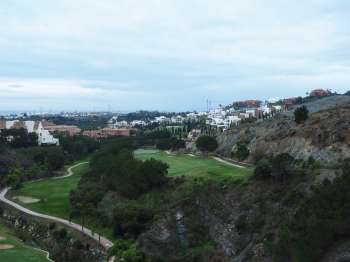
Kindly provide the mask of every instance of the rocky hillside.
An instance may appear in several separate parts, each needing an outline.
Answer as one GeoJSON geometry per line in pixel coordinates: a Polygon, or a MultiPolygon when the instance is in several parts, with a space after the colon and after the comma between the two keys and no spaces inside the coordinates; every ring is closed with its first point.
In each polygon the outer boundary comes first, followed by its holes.
{"type": "Polygon", "coordinates": [[[235,146],[238,141],[245,143],[248,147],[251,153],[247,161],[252,162],[264,155],[270,156],[282,153],[288,153],[297,159],[306,160],[310,157],[312,157],[324,166],[332,166],[337,164],[343,159],[350,157],[350,97],[341,96],[337,96],[320,100],[316,102],[305,104],[310,112],[309,119],[302,124],[296,124],[293,117],[292,111],[286,114],[282,115],[270,120],[249,125],[243,125],[235,129],[226,132],[219,137],[219,153],[226,156],[231,156],[231,152],[235,152],[235,146]]]}

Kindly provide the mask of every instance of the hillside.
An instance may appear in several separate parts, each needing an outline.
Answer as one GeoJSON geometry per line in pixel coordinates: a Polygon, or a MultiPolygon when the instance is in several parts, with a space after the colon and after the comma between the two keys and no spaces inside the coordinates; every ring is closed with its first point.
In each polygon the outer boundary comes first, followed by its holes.
{"type": "Polygon", "coordinates": [[[246,143],[251,153],[247,161],[252,162],[258,159],[263,155],[271,156],[283,153],[288,153],[297,159],[307,160],[310,156],[324,166],[331,166],[339,164],[344,159],[350,157],[350,133],[348,132],[350,125],[350,97],[342,96],[334,96],[305,104],[310,112],[309,119],[304,123],[299,125],[295,123],[293,116],[292,111],[267,121],[249,125],[244,125],[224,133],[218,137],[220,145],[218,151],[221,155],[230,156],[231,152],[235,150],[235,146],[238,141],[246,143]]]}

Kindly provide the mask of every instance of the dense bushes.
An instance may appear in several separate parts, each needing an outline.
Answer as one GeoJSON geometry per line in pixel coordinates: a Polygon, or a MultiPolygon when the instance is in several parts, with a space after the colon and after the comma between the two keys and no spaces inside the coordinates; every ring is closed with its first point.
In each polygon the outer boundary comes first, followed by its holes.
{"type": "Polygon", "coordinates": [[[343,175],[335,179],[332,183],[327,180],[321,185],[313,189],[313,193],[311,197],[307,198],[298,210],[293,218],[285,224],[280,234],[280,239],[275,250],[276,260],[285,261],[288,259],[295,261],[307,262],[312,261],[319,261],[324,251],[338,241],[350,236],[350,225],[348,222],[350,219],[350,161],[348,160],[344,163],[343,170],[343,175]]]}
{"type": "Polygon", "coordinates": [[[173,138],[169,138],[159,139],[156,145],[157,148],[161,150],[178,150],[182,148],[185,148],[186,145],[184,140],[176,138],[177,137],[171,137],[173,138]]]}
{"type": "Polygon", "coordinates": [[[199,137],[196,142],[196,147],[200,150],[204,152],[211,152],[215,151],[218,146],[217,140],[213,137],[205,135],[203,135],[199,137]]]}
{"type": "Polygon", "coordinates": [[[243,161],[244,160],[249,156],[250,152],[246,144],[245,144],[241,142],[237,142],[236,146],[236,150],[234,155],[236,156],[239,161],[243,161]]]}
{"type": "Polygon", "coordinates": [[[28,133],[26,129],[22,128],[18,128],[20,129],[7,129],[1,130],[0,134],[0,138],[3,142],[8,144],[13,148],[19,148],[36,146],[38,142],[37,141],[38,138],[36,133],[28,133]]]}
{"type": "Polygon", "coordinates": [[[45,166],[49,171],[53,171],[61,169],[64,165],[65,161],[65,156],[61,147],[33,147],[29,148],[24,148],[17,151],[18,153],[19,154],[29,158],[34,161],[34,163],[38,165],[39,166],[45,166]]]}
{"type": "Polygon", "coordinates": [[[283,154],[276,155],[276,156],[269,159],[264,159],[260,160],[257,164],[254,172],[256,177],[259,178],[272,178],[276,180],[277,181],[283,182],[287,180],[289,176],[293,173],[294,169],[294,158],[290,155],[287,153],[281,153],[283,154]]]}
{"type": "Polygon", "coordinates": [[[136,199],[143,194],[147,192],[158,188],[164,185],[167,181],[167,172],[168,166],[162,162],[152,159],[144,161],[136,160],[133,155],[133,146],[132,141],[125,139],[117,139],[102,148],[92,159],[90,163],[90,167],[91,171],[83,176],[76,190],[72,191],[70,196],[70,200],[75,213],[93,213],[92,210],[96,209],[98,202],[102,199],[106,192],[111,191],[115,192],[125,198],[132,199],[136,199]]]}
{"type": "Polygon", "coordinates": [[[136,238],[140,233],[144,231],[153,217],[153,211],[133,201],[127,201],[129,202],[120,203],[116,204],[113,211],[113,224],[114,234],[117,236],[125,236],[136,238]]]}
{"type": "Polygon", "coordinates": [[[75,159],[80,159],[89,155],[96,151],[99,147],[99,142],[94,139],[88,137],[82,136],[71,136],[61,135],[60,137],[59,135],[60,143],[64,151],[68,154],[70,158],[75,159]]]}
{"type": "Polygon", "coordinates": [[[132,262],[141,262],[145,261],[145,259],[144,255],[138,247],[137,244],[129,240],[119,239],[115,241],[113,246],[109,251],[109,255],[110,257],[114,256],[115,257],[115,261],[132,262]]]}

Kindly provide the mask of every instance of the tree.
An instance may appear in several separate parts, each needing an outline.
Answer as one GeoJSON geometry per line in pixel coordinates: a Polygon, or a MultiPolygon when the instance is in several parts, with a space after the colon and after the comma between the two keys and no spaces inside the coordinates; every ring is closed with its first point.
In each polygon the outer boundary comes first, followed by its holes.
{"type": "Polygon", "coordinates": [[[274,157],[272,161],[272,174],[277,180],[281,180],[283,183],[293,171],[293,167],[294,157],[287,153],[283,153],[274,157]]]}
{"type": "Polygon", "coordinates": [[[294,111],[295,121],[295,122],[299,124],[307,120],[308,118],[308,114],[309,112],[306,106],[303,106],[298,108],[294,111]]]}
{"type": "Polygon", "coordinates": [[[237,142],[236,157],[237,157],[239,161],[243,161],[244,160],[249,156],[250,152],[246,145],[247,144],[245,144],[241,142],[237,142]]]}
{"type": "Polygon", "coordinates": [[[53,171],[61,169],[64,165],[65,158],[61,148],[57,147],[51,147],[49,151],[48,149],[47,156],[48,167],[50,171],[53,171]]]}
{"type": "Polygon", "coordinates": [[[218,146],[217,140],[213,137],[205,135],[203,135],[198,138],[196,142],[196,145],[198,149],[204,152],[211,152],[215,151],[218,146]]]}
{"type": "Polygon", "coordinates": [[[254,173],[257,178],[267,178],[271,176],[272,170],[272,166],[269,160],[265,159],[263,159],[259,161],[258,162],[255,169],[254,173]]]}

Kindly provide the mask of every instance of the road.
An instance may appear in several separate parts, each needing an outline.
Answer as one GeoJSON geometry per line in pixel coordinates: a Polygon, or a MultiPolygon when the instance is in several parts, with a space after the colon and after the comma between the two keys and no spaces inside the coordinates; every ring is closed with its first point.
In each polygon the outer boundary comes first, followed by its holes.
{"type": "MultiPolygon", "coordinates": [[[[100,243],[107,251],[110,247],[114,246],[113,245],[112,241],[108,240],[108,239],[102,236],[99,237],[97,233],[93,234],[91,230],[87,228],[82,229],[82,226],[64,219],[39,213],[35,212],[24,207],[6,198],[6,195],[10,188],[5,188],[1,190],[0,195],[0,201],[1,201],[11,206],[24,213],[34,217],[43,218],[51,221],[56,222],[71,228],[80,232],[93,239],[98,242],[100,241],[100,243]]],[[[85,164],[85,161],[84,163],[80,163],[70,167],[67,171],[67,175],[56,178],[62,178],[67,177],[73,175],[72,169],[80,165],[85,164]]]]}

